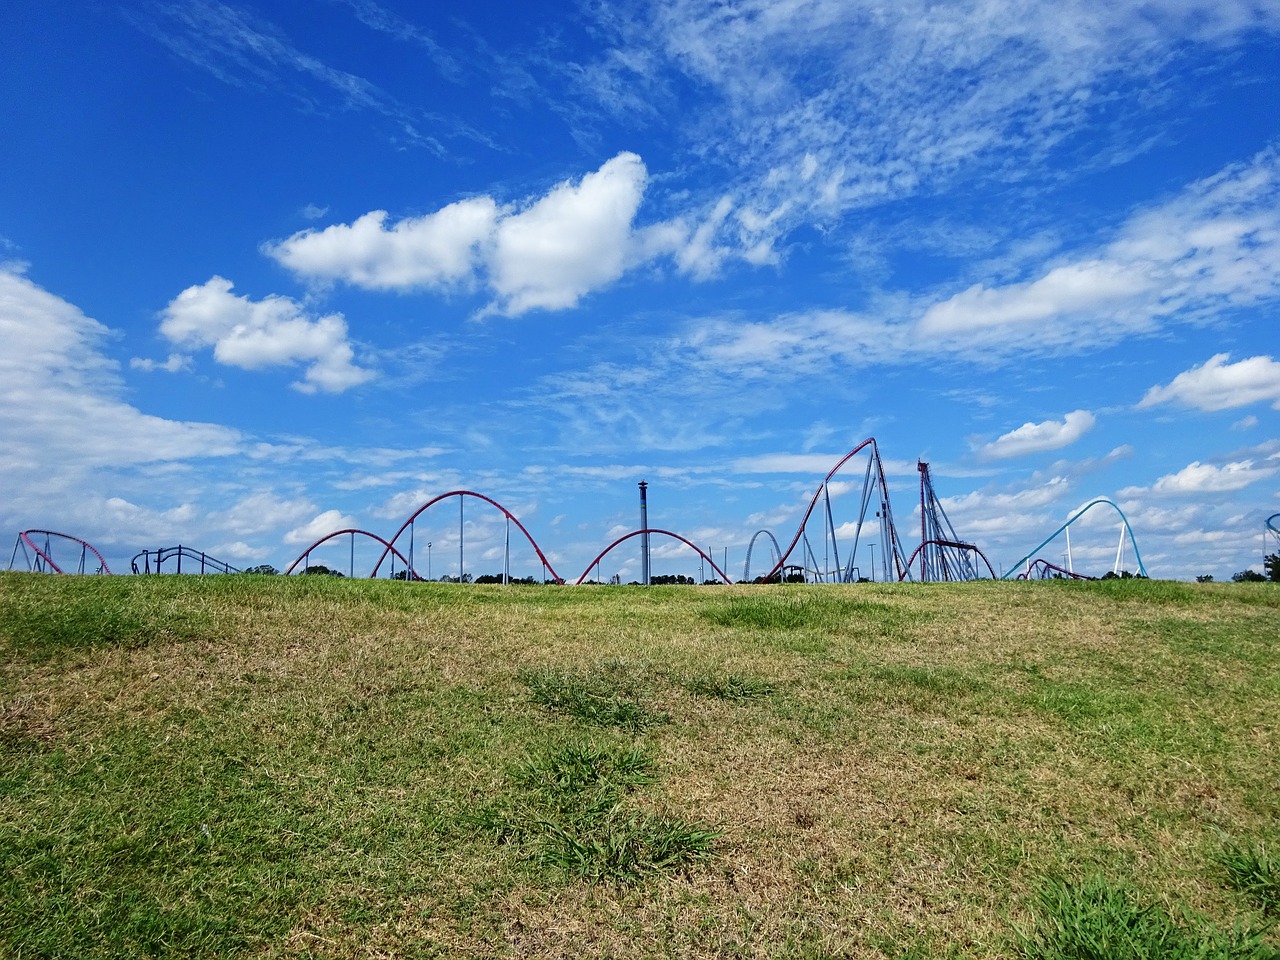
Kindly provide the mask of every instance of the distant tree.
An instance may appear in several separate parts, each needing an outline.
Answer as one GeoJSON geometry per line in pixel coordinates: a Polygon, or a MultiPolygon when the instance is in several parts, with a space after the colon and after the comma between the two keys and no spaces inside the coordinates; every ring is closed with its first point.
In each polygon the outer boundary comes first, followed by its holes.
{"type": "Polygon", "coordinates": [[[1232,582],[1265,582],[1267,578],[1262,574],[1249,568],[1232,575],[1232,582]]]}
{"type": "Polygon", "coordinates": [[[1196,582],[1200,583],[1204,583],[1213,582],[1214,578],[1212,574],[1204,574],[1196,576],[1196,582]]]}
{"type": "Polygon", "coordinates": [[[1264,568],[1267,580],[1274,582],[1280,582],[1280,554],[1270,554],[1264,557],[1264,568]]]}
{"type": "Polygon", "coordinates": [[[243,572],[247,574],[262,575],[277,575],[279,572],[275,567],[269,564],[261,564],[245,569],[243,572]]]}
{"type": "Polygon", "coordinates": [[[346,575],[337,570],[333,569],[321,564],[309,566],[303,571],[303,575],[326,575],[341,578],[346,575]]]}

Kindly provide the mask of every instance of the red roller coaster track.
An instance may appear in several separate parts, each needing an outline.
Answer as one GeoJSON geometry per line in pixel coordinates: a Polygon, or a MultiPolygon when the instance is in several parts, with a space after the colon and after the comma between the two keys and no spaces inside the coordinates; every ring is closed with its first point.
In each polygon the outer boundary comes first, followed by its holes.
{"type": "Polygon", "coordinates": [[[793,538],[775,565],[762,579],[768,581],[781,573],[791,555],[802,539],[807,524],[824,491],[837,472],[856,455],[869,446],[871,450],[871,462],[867,467],[874,470],[880,493],[880,512],[892,545],[895,575],[900,579],[909,575],[909,566],[904,561],[903,553],[891,515],[888,490],[882,463],[874,436],[860,443],[834,465],[815,491],[793,538]]]}
{"type": "Polygon", "coordinates": [[[615,548],[624,542],[634,537],[646,534],[656,534],[670,537],[683,543],[691,548],[701,557],[708,562],[717,575],[727,584],[731,584],[732,580],[725,574],[710,556],[695,544],[686,538],[676,533],[662,529],[648,528],[633,531],[617,539],[598,554],[587,566],[580,577],[575,582],[575,586],[583,583],[593,567],[605,556],[615,548]]]}
{"type": "Polygon", "coordinates": [[[564,583],[563,579],[555,572],[554,568],[532,536],[518,518],[497,501],[483,494],[468,490],[455,490],[440,495],[425,503],[409,516],[392,538],[371,572],[370,577],[375,577],[392,546],[422,513],[432,506],[450,497],[473,497],[491,505],[500,511],[506,519],[515,524],[534,550],[541,562],[551,574],[553,580],[558,583],[564,583]]]}
{"type": "Polygon", "coordinates": [[[14,556],[20,545],[24,550],[28,547],[33,551],[37,558],[34,565],[37,569],[42,564],[47,565],[53,572],[61,574],[65,572],[51,557],[50,538],[54,537],[80,545],[80,573],[84,572],[86,551],[92,553],[99,561],[99,569],[95,572],[109,575],[111,572],[105,560],[96,548],[87,542],[77,537],[53,531],[33,529],[20,532],[15,543],[14,556]],[[44,550],[31,539],[31,535],[43,536],[46,541],[44,550]]]}
{"type": "MultiPolygon", "coordinates": [[[[362,536],[375,540],[386,548],[382,555],[383,559],[389,551],[401,560],[410,577],[416,580],[420,580],[416,572],[412,570],[410,563],[392,544],[378,535],[361,529],[346,528],[326,535],[312,544],[295,559],[284,572],[285,576],[291,574],[297,565],[309,556],[311,552],[325,543],[345,535],[351,535],[353,539],[357,536],[362,536]]],[[[377,568],[373,571],[370,577],[376,576],[377,568]]]]}

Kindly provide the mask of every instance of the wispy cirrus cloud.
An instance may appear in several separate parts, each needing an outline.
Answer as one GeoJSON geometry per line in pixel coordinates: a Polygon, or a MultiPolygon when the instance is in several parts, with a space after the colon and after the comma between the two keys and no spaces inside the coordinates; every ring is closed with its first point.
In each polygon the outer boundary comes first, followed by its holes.
{"type": "Polygon", "coordinates": [[[957,175],[983,174],[1013,181],[1048,155],[1072,155],[1071,135],[1107,118],[1112,139],[1071,160],[1078,169],[1117,162],[1142,150],[1158,137],[1148,117],[1153,104],[1172,94],[1163,87],[1163,69],[1193,47],[1224,47],[1280,28],[1280,13],[1273,3],[1126,0],[1115,4],[1016,2],[937,4],[908,0],[889,8],[864,0],[760,0],[718,7],[690,0],[651,0],[624,11],[602,6],[595,14],[598,29],[613,42],[579,72],[584,96],[598,95],[605,110],[624,111],[629,122],[645,118],[612,91],[641,89],[652,99],[677,105],[689,118],[685,130],[691,152],[726,169],[733,201],[717,237],[737,252],[770,250],[796,223],[828,223],[851,211],[944,189],[957,175]]]}
{"type": "MultiPolygon", "coordinates": [[[[272,23],[242,7],[214,0],[179,0],[173,3],[150,3],[122,11],[124,17],[179,58],[204,71],[224,83],[269,94],[289,96],[308,112],[320,110],[363,110],[391,120],[391,135],[398,141],[406,141],[443,156],[447,152],[435,133],[443,129],[451,136],[481,139],[465,124],[406,105],[367,78],[333,66],[300,48],[272,23]],[[421,130],[430,121],[434,134],[424,134],[421,130]]],[[[377,22],[377,15],[370,5],[351,0],[354,10],[366,20],[377,22]]],[[[392,30],[395,24],[385,19],[382,26],[392,30]]]]}
{"type": "Polygon", "coordinates": [[[1131,335],[1149,332],[1172,320],[1206,322],[1240,307],[1275,299],[1280,292],[1280,153],[1272,147],[1244,163],[1234,164],[1190,186],[1166,202],[1134,213],[1106,246],[1064,257],[1030,279],[1006,284],[980,283],[924,309],[916,325],[916,334],[960,349],[1039,350],[1065,351],[1116,342],[1131,335]]]}
{"type": "MultiPolygon", "coordinates": [[[[800,378],[825,369],[902,364],[929,357],[953,357],[987,364],[1030,355],[1069,355],[1089,352],[1178,323],[1209,324],[1242,308],[1280,299],[1280,152],[1273,148],[1190,185],[1168,200],[1131,212],[1107,243],[1064,253],[1052,260],[1025,267],[1029,277],[1008,282],[981,281],[949,296],[882,292],[865,311],[811,310],[765,319],[713,318],[691,325],[686,344],[692,356],[722,372],[761,378],[800,378]]],[[[1212,364],[1194,377],[1207,401],[1210,386],[1229,382],[1250,389],[1232,395],[1271,398],[1274,360],[1263,356],[1221,369],[1212,364]]],[[[1191,374],[1176,389],[1191,396],[1191,374]]]]}

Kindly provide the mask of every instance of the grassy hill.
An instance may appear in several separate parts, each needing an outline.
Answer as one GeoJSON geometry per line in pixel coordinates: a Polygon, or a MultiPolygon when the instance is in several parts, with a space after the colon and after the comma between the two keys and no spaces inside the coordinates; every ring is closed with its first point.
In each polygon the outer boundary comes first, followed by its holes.
{"type": "Polygon", "coordinates": [[[637,957],[1276,957],[1280,876],[1280,589],[1268,584],[1194,585],[1139,581],[765,587],[491,587],[250,576],[79,578],[0,573],[0,956],[637,957]]]}

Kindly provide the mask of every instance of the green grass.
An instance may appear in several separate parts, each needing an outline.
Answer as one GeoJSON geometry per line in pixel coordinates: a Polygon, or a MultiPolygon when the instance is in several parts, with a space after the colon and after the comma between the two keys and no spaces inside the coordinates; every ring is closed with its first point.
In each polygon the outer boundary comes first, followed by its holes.
{"type": "Polygon", "coordinates": [[[644,702],[636,691],[635,685],[626,678],[614,675],[606,668],[595,674],[547,667],[521,671],[519,678],[529,690],[530,699],[535,703],[583,722],[600,726],[611,726],[634,730],[666,722],[668,718],[666,714],[644,702]]]}
{"type": "Polygon", "coordinates": [[[1265,942],[1263,932],[1239,921],[1225,929],[1186,909],[1177,920],[1155,903],[1143,903],[1131,890],[1096,876],[1076,885],[1054,878],[1043,884],[1037,899],[1036,927],[1024,937],[1024,956],[1029,960],[1274,960],[1280,953],[1265,942]]]}
{"type": "Polygon", "coordinates": [[[1268,849],[1264,841],[1258,840],[1244,843],[1226,840],[1215,858],[1225,873],[1230,886],[1244,894],[1266,914],[1280,919],[1280,857],[1268,849]]]}
{"type": "Polygon", "coordinates": [[[1113,956],[1265,957],[1277,947],[1275,827],[1280,818],[1280,669],[1274,632],[1280,595],[1270,584],[1046,583],[668,588],[489,587],[280,577],[65,577],[0,574],[0,957],[585,956],[746,958],[1085,956],[1100,941],[1113,956]]]}

